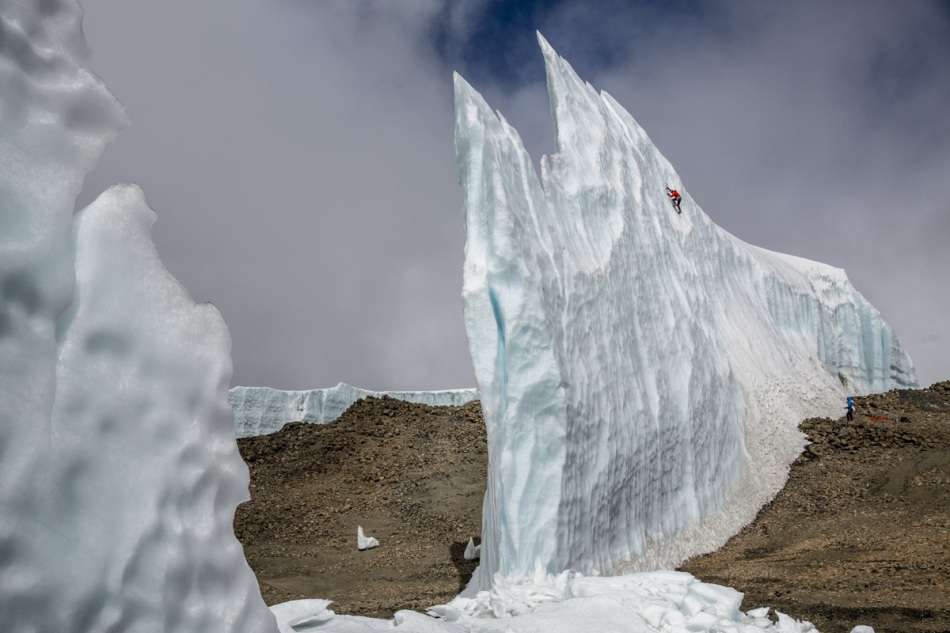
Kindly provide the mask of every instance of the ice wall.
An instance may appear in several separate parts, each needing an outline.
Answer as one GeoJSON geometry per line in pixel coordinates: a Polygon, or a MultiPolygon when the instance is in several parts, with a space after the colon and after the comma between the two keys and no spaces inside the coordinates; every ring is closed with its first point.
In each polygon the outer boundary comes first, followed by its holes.
{"type": "Polygon", "coordinates": [[[692,200],[676,173],[636,122],[610,95],[594,92],[541,37],[558,151],[542,160],[540,179],[515,130],[456,75],[456,143],[467,235],[463,293],[465,323],[488,432],[489,480],[483,511],[482,581],[486,585],[494,574],[530,573],[538,560],[545,570],[612,571],[669,567],[692,555],[718,547],[779,490],[803,442],[796,423],[808,415],[841,413],[845,394],[916,385],[912,363],[876,310],[851,286],[842,270],[749,246],[717,227],[692,200]],[[663,190],[667,185],[685,194],[681,216],[672,208],[663,190]]]}
{"type": "Polygon", "coordinates": [[[476,389],[467,389],[424,392],[380,392],[361,389],[341,383],[332,388],[296,391],[285,391],[264,387],[234,387],[229,392],[229,400],[234,412],[236,435],[242,437],[262,435],[275,432],[290,422],[326,423],[335,420],[356,401],[368,397],[379,398],[385,396],[403,401],[438,406],[459,406],[477,398],[476,389]]]}
{"type": "Polygon", "coordinates": [[[276,631],[276,621],[263,602],[231,527],[236,504],[247,498],[247,471],[236,450],[232,415],[226,399],[231,372],[229,334],[214,307],[195,304],[161,264],[148,234],[154,218],[136,187],[112,188],[74,219],[71,211],[83,178],[125,119],[122,108],[87,68],[79,5],[73,1],[0,1],[0,629],[19,632],[40,631],[276,631]]]}

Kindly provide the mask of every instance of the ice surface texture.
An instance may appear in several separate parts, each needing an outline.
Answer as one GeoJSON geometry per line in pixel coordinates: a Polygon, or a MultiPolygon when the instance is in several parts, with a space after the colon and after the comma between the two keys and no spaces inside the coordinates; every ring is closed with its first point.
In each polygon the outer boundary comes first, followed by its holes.
{"type": "Polygon", "coordinates": [[[463,295],[465,323],[488,433],[489,474],[483,513],[482,586],[495,574],[526,573],[539,561],[546,571],[603,572],[671,567],[691,555],[717,547],[752,518],[759,507],[776,493],[804,442],[796,424],[808,415],[840,413],[844,395],[916,385],[913,365],[875,309],[851,286],[842,270],[749,246],[716,226],[693,201],[677,174],[636,122],[610,95],[597,93],[540,37],[556,131],[557,153],[542,160],[540,179],[516,132],[463,80],[456,75],[456,144],[467,234],[463,295]],[[682,215],[677,215],[664,193],[667,185],[683,193],[682,215]]]}
{"type": "Polygon", "coordinates": [[[227,389],[231,373],[229,333],[213,306],[196,304],[162,265],[149,236],[154,217],[137,187],[118,187],[106,192],[74,219],[71,210],[85,174],[125,119],[121,107],[86,67],[80,8],[75,1],[0,1],[0,621],[3,631],[30,632],[277,631],[276,620],[264,604],[231,526],[236,505],[247,498],[247,470],[237,453],[227,389]]]}
{"type": "Polygon", "coordinates": [[[335,420],[356,401],[368,397],[381,397],[386,396],[403,401],[438,406],[460,406],[478,397],[475,389],[466,389],[424,392],[381,392],[365,390],[341,383],[332,388],[297,391],[285,391],[264,387],[235,387],[229,391],[229,401],[234,410],[236,434],[240,437],[263,435],[275,432],[290,422],[326,423],[335,420]]]}

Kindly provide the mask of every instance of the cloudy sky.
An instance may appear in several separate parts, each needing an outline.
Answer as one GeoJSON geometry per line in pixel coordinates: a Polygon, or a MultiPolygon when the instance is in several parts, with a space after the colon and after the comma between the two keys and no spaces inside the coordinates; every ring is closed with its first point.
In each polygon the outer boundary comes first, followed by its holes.
{"type": "Polygon", "coordinates": [[[457,70],[518,128],[534,158],[553,150],[554,141],[535,30],[539,30],[585,79],[626,106],[677,169],[691,195],[716,222],[746,242],[840,266],[891,324],[915,361],[922,385],[950,377],[950,5],[942,0],[829,2],[554,0],[546,2],[490,0],[82,0],[93,68],[126,107],[132,123],[106,151],[77,204],[82,207],[113,182],[138,182],[158,216],[154,238],[168,269],[200,300],[215,303],[232,329],[235,384],[300,389],[347,383],[370,389],[438,389],[474,386],[460,306],[464,234],[453,142],[452,70],[457,70]]]}

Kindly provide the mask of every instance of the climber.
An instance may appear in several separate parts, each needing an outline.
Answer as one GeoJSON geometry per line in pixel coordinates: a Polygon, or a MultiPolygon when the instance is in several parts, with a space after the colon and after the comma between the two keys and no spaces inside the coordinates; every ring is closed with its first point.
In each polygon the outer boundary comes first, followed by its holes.
{"type": "Polygon", "coordinates": [[[666,187],[667,194],[671,201],[674,207],[677,211],[677,213],[681,213],[680,205],[681,205],[682,198],[677,190],[666,187]]]}
{"type": "Polygon", "coordinates": [[[847,396],[847,421],[853,421],[854,417],[854,407],[853,400],[851,396],[847,396]]]}

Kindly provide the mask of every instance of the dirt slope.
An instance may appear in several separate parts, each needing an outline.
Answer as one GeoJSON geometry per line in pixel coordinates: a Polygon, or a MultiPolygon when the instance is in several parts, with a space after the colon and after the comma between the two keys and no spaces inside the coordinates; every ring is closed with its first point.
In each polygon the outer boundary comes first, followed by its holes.
{"type": "MultiPolygon", "coordinates": [[[[388,617],[400,608],[420,609],[450,600],[468,580],[474,565],[461,556],[468,537],[478,535],[487,464],[484,427],[478,402],[461,407],[434,407],[372,397],[354,404],[338,421],[326,425],[292,424],[273,435],[238,440],[251,472],[251,501],[238,508],[234,527],[269,604],[304,597],[332,598],[336,612],[388,617]],[[381,541],[380,548],[359,552],[356,548],[356,525],[381,541]]],[[[746,594],[743,609],[769,605],[800,619],[810,620],[824,633],[848,632],[857,624],[872,625],[876,631],[950,631],[950,381],[925,390],[892,392],[856,399],[857,413],[855,421],[815,419],[801,425],[813,443],[792,467],[788,484],[754,521],[717,553],[688,561],[682,568],[704,580],[733,586],[746,594]]]]}

